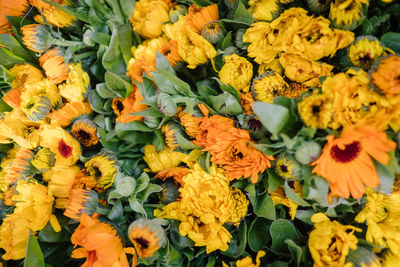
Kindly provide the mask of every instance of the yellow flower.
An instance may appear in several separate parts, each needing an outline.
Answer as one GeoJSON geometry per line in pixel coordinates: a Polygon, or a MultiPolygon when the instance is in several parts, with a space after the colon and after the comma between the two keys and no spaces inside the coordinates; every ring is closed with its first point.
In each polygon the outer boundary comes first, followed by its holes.
{"type": "Polygon", "coordinates": [[[243,42],[251,43],[250,44],[247,49],[248,53],[248,56],[254,58],[254,61],[260,64],[265,63],[269,63],[274,60],[277,53],[273,48],[271,42],[266,38],[272,30],[270,24],[265,22],[258,22],[253,24],[248,28],[243,36],[243,42]]]}
{"type": "Polygon", "coordinates": [[[327,76],[332,74],[331,72],[334,67],[331,65],[324,63],[320,63],[302,58],[301,56],[297,55],[288,54],[284,53],[280,57],[279,61],[283,68],[284,68],[286,77],[294,81],[302,84],[309,87],[315,87],[320,85],[319,77],[323,76],[327,76]]]}
{"type": "Polygon", "coordinates": [[[361,23],[364,18],[364,5],[369,6],[369,0],[336,0],[331,2],[330,9],[329,17],[335,27],[344,29],[348,30],[352,30],[356,28],[361,23]]]}
{"type": "Polygon", "coordinates": [[[23,36],[22,38],[25,45],[31,50],[35,52],[41,53],[47,50],[52,46],[53,42],[53,38],[52,38],[50,33],[46,26],[41,24],[32,24],[21,27],[20,29],[23,36]]]}
{"type": "Polygon", "coordinates": [[[332,101],[330,97],[324,94],[312,94],[312,95],[305,97],[302,101],[298,103],[298,111],[302,119],[307,126],[314,128],[324,129],[328,127],[328,126],[331,121],[332,114],[333,112],[332,101]]]}
{"type": "Polygon", "coordinates": [[[400,261],[400,256],[397,254],[390,253],[386,253],[382,262],[382,267],[393,267],[397,266],[400,261]]]}
{"type": "Polygon", "coordinates": [[[51,104],[49,99],[45,96],[33,96],[30,98],[26,98],[22,100],[21,105],[21,109],[25,114],[28,119],[32,121],[39,121],[45,118],[46,118],[49,113],[51,108],[51,104]]]}
{"type": "Polygon", "coordinates": [[[228,220],[229,223],[233,223],[235,225],[239,225],[242,218],[244,218],[247,213],[247,210],[249,202],[245,195],[240,189],[231,187],[230,190],[230,198],[231,200],[234,204],[234,208],[231,212],[231,214],[228,220]]]}
{"type": "Polygon", "coordinates": [[[38,170],[42,172],[49,170],[50,168],[54,166],[55,162],[55,157],[54,159],[55,154],[51,152],[48,148],[41,148],[36,154],[35,156],[31,162],[32,166],[33,166],[38,170]]]}
{"type": "Polygon", "coordinates": [[[182,109],[183,110],[178,111],[176,115],[176,116],[181,124],[185,129],[186,134],[190,137],[193,138],[195,138],[200,131],[200,127],[199,126],[201,122],[201,118],[193,116],[187,113],[182,109]]]}
{"type": "MultiPolygon", "coordinates": [[[[256,263],[254,264],[251,257],[249,256],[246,257],[236,261],[235,265],[231,265],[229,266],[244,267],[259,267],[261,263],[260,258],[264,257],[266,255],[265,251],[260,250],[260,251],[257,252],[256,261],[256,263]]],[[[222,266],[225,267],[230,267],[224,262],[222,262],[222,266]]]]}
{"type": "MultiPolygon", "coordinates": [[[[42,14],[45,18],[47,23],[54,26],[62,28],[67,27],[71,25],[75,19],[73,16],[55,7],[40,0],[30,0],[30,3],[38,9],[42,14]]],[[[66,6],[69,2],[66,0],[54,0],[52,1],[60,3],[62,6],[66,6]]],[[[42,16],[38,15],[33,19],[38,22],[42,24],[44,23],[42,16]]]]}
{"type": "Polygon", "coordinates": [[[85,213],[91,215],[97,207],[97,205],[93,207],[92,203],[93,201],[97,204],[98,200],[97,193],[91,190],[84,189],[80,188],[71,189],[69,197],[65,204],[65,210],[63,214],[68,217],[73,219],[79,221],[82,214],[85,213]]]}
{"type": "Polygon", "coordinates": [[[176,150],[179,146],[179,145],[175,136],[175,131],[177,131],[177,129],[173,126],[175,125],[170,124],[166,123],[168,124],[164,124],[161,128],[161,130],[164,136],[164,140],[167,147],[172,150],[176,150]]]}
{"type": "Polygon", "coordinates": [[[206,27],[204,26],[214,21],[218,21],[219,19],[218,7],[217,4],[213,4],[205,7],[200,7],[195,4],[193,4],[189,7],[188,14],[185,18],[185,24],[189,26],[190,29],[196,33],[199,33],[206,27]]]}
{"type": "Polygon", "coordinates": [[[272,103],[274,97],[279,96],[284,94],[288,87],[288,84],[284,80],[282,76],[276,73],[268,72],[254,79],[252,89],[257,100],[264,101],[262,102],[272,103]]]}
{"type": "Polygon", "coordinates": [[[400,204],[400,192],[395,192],[389,195],[374,192],[371,188],[366,188],[366,196],[367,202],[363,210],[356,216],[355,221],[361,223],[366,222],[368,226],[366,236],[366,240],[382,248],[389,248],[392,253],[399,254],[400,250],[400,204]]]}
{"type": "Polygon", "coordinates": [[[56,111],[51,112],[49,116],[52,120],[52,124],[56,124],[62,127],[64,127],[68,126],[71,122],[71,120],[82,115],[89,114],[93,111],[92,110],[89,103],[85,102],[69,102],[71,103],[67,103],[62,107],[56,111]]]}
{"type": "Polygon", "coordinates": [[[310,252],[314,261],[314,267],[348,267],[352,266],[352,263],[346,263],[346,257],[348,254],[350,249],[356,249],[358,241],[357,237],[354,235],[354,231],[362,231],[360,229],[350,225],[342,225],[335,221],[330,221],[328,217],[322,213],[318,213],[311,216],[311,221],[314,222],[314,229],[310,234],[308,244],[310,252]]]}
{"type": "Polygon", "coordinates": [[[251,79],[253,75],[253,68],[252,64],[243,57],[238,56],[237,54],[234,54],[230,56],[224,56],[225,63],[219,72],[219,76],[222,82],[226,84],[230,84],[239,91],[248,92],[249,90],[251,79]]]}
{"type": "Polygon", "coordinates": [[[154,173],[171,168],[176,167],[183,161],[189,156],[185,154],[180,152],[175,152],[170,149],[166,149],[161,151],[156,151],[154,145],[146,145],[144,148],[144,154],[143,159],[151,170],[154,173]]]}
{"type": "Polygon", "coordinates": [[[78,119],[80,120],[76,120],[72,126],[71,131],[72,133],[79,142],[83,145],[87,147],[89,147],[97,144],[99,140],[99,138],[97,135],[97,126],[91,121],[87,119],[78,119]]]}
{"type": "Polygon", "coordinates": [[[298,162],[291,156],[286,156],[282,154],[281,154],[276,162],[276,169],[279,175],[284,178],[287,179],[294,179],[298,178],[301,174],[301,170],[298,162]]]}
{"type": "Polygon", "coordinates": [[[67,67],[66,66],[64,60],[64,53],[61,49],[57,48],[48,51],[42,55],[39,59],[40,64],[41,66],[44,70],[48,79],[53,82],[53,83],[58,84],[62,82],[67,79],[68,75],[67,67]]]}
{"type": "Polygon", "coordinates": [[[81,62],[76,64],[72,64],[72,63],[68,65],[69,70],[68,77],[65,83],[59,85],[60,95],[72,102],[79,102],[84,100],[84,96],[87,92],[87,88],[89,85],[89,75],[83,71],[82,67],[81,62]]]}
{"type": "Polygon", "coordinates": [[[250,7],[249,10],[252,13],[254,20],[259,21],[259,20],[266,21],[270,21],[274,19],[279,13],[280,8],[279,4],[279,0],[250,0],[248,3],[250,7]]]}
{"type": "Polygon", "coordinates": [[[371,75],[372,81],[380,91],[386,95],[387,97],[391,97],[395,96],[400,95],[400,82],[398,78],[400,75],[400,56],[396,55],[391,55],[379,61],[379,64],[376,69],[371,75]]]}
{"type": "Polygon", "coordinates": [[[116,164],[116,160],[110,155],[103,153],[101,153],[94,157],[93,157],[88,161],[85,164],[86,169],[92,179],[95,186],[101,189],[107,189],[113,184],[115,175],[117,171],[116,164]]]}
{"type": "Polygon", "coordinates": [[[130,20],[132,24],[134,30],[141,35],[146,38],[156,38],[162,34],[162,24],[169,21],[169,1],[159,0],[141,0],[136,2],[136,6],[130,20]]]}
{"type": "Polygon", "coordinates": [[[53,108],[57,106],[61,101],[61,98],[59,94],[57,86],[54,83],[47,79],[42,79],[41,81],[34,83],[26,84],[25,86],[26,90],[21,94],[21,99],[30,99],[31,97],[38,96],[44,96],[48,98],[53,108]]]}
{"type": "MultiPolygon", "coordinates": [[[[299,205],[293,202],[287,197],[283,186],[280,186],[275,190],[270,193],[271,198],[273,201],[274,205],[282,204],[283,205],[289,208],[289,216],[290,214],[292,220],[294,220],[298,206],[299,205]]],[[[303,192],[301,184],[300,185],[297,181],[293,181],[293,189],[295,193],[301,197],[302,197],[303,192]]]]}
{"type": "Polygon", "coordinates": [[[28,224],[23,215],[15,214],[9,214],[4,218],[0,228],[0,247],[6,251],[1,257],[5,260],[16,260],[23,259],[26,254],[26,248],[29,236],[30,228],[29,230],[28,224]]]}
{"type": "Polygon", "coordinates": [[[161,49],[163,45],[168,43],[168,38],[164,35],[163,34],[162,36],[155,38],[144,40],[144,42],[138,46],[136,47],[134,46],[131,48],[134,59],[138,59],[143,58],[149,61],[150,62],[155,62],[156,58],[156,52],[160,50],[161,49]]]}
{"type": "Polygon", "coordinates": [[[281,64],[280,63],[278,58],[276,58],[271,61],[271,62],[268,63],[264,63],[260,64],[257,71],[258,75],[262,75],[264,73],[270,72],[274,72],[279,74],[282,75],[284,70],[281,64]]]}
{"type": "Polygon", "coordinates": [[[22,65],[15,65],[9,70],[13,75],[15,78],[12,82],[12,88],[22,88],[27,84],[35,83],[40,81],[44,78],[42,72],[38,69],[27,63],[26,63],[22,65]]]}
{"type": "Polygon", "coordinates": [[[33,231],[38,231],[44,228],[49,221],[56,232],[60,231],[61,228],[57,220],[56,216],[52,214],[52,209],[54,198],[48,190],[46,186],[40,184],[34,181],[28,182],[24,180],[20,180],[17,184],[16,190],[18,193],[12,199],[17,202],[15,206],[14,214],[18,214],[25,219],[28,223],[29,228],[33,231]]]}
{"type": "Polygon", "coordinates": [[[355,66],[360,67],[364,69],[369,69],[384,52],[384,47],[380,44],[379,40],[374,37],[370,36],[364,36],[356,39],[354,43],[349,47],[349,53],[348,55],[352,64],[355,66]]]}

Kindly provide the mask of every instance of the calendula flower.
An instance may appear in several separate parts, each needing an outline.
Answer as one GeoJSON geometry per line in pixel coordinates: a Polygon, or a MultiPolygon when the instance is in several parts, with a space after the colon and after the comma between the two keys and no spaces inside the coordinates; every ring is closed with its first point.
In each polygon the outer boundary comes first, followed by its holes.
{"type": "Polygon", "coordinates": [[[366,6],[370,5],[368,0],[335,0],[331,2],[330,7],[329,17],[335,27],[344,29],[348,30],[352,30],[356,28],[363,21],[364,17],[364,5],[366,6]]]}
{"type": "Polygon", "coordinates": [[[4,0],[0,1],[0,34],[5,33],[10,33],[12,32],[12,28],[6,16],[14,16],[21,17],[24,15],[28,8],[29,4],[27,0],[20,0],[13,2],[12,2],[4,0]]]}
{"type": "Polygon", "coordinates": [[[56,216],[52,214],[52,209],[54,198],[48,190],[46,186],[40,184],[35,181],[28,182],[25,180],[20,180],[17,184],[16,189],[17,193],[12,199],[17,202],[15,206],[14,214],[18,214],[27,220],[29,228],[33,231],[38,231],[44,228],[49,221],[56,232],[60,231],[61,229],[56,216]]]}
{"type": "Polygon", "coordinates": [[[231,187],[230,190],[230,196],[231,200],[234,204],[234,208],[228,220],[229,223],[232,223],[237,226],[240,224],[240,220],[246,216],[249,202],[246,196],[241,190],[237,188],[231,187]]]}
{"type": "Polygon", "coordinates": [[[299,98],[303,92],[305,92],[309,90],[309,87],[305,86],[307,85],[297,83],[295,82],[290,82],[288,85],[290,86],[284,91],[283,96],[290,98],[299,98]]]}
{"type": "Polygon", "coordinates": [[[259,64],[268,63],[274,60],[277,53],[273,48],[271,42],[266,38],[272,30],[270,24],[265,22],[258,22],[253,24],[248,28],[243,36],[243,42],[250,43],[247,49],[248,53],[248,56],[254,58],[254,61],[259,64]]]}
{"type": "Polygon", "coordinates": [[[45,118],[49,114],[51,107],[51,103],[49,99],[45,96],[40,96],[36,95],[28,99],[23,99],[21,106],[22,111],[23,111],[28,119],[32,121],[39,121],[45,118]]]}
{"type": "Polygon", "coordinates": [[[143,258],[150,257],[163,245],[165,241],[164,232],[161,226],[153,221],[145,218],[142,218],[137,220],[130,224],[128,231],[128,235],[130,240],[133,244],[136,250],[138,256],[143,258]]]}
{"type": "Polygon", "coordinates": [[[282,154],[281,154],[277,160],[276,163],[276,169],[278,174],[282,177],[286,179],[298,179],[301,174],[301,170],[298,162],[291,156],[286,156],[282,154]]]}
{"type": "Polygon", "coordinates": [[[69,102],[71,103],[67,103],[59,109],[49,114],[49,116],[52,120],[52,123],[55,123],[62,127],[64,127],[68,126],[71,122],[71,120],[82,115],[87,114],[91,114],[92,110],[89,103],[87,102],[69,102]]]}
{"type": "Polygon", "coordinates": [[[176,116],[179,120],[181,124],[185,129],[186,134],[190,137],[192,138],[196,138],[200,131],[200,127],[199,127],[201,120],[201,118],[193,116],[192,115],[187,113],[182,109],[183,110],[178,111],[176,115],[176,116]]]}
{"type": "Polygon", "coordinates": [[[280,9],[279,0],[250,0],[248,3],[250,7],[249,10],[252,13],[254,20],[259,21],[271,21],[279,15],[279,14],[280,9]]]}
{"type": "Polygon", "coordinates": [[[73,188],[70,192],[69,198],[65,204],[65,210],[63,214],[68,217],[78,221],[80,220],[82,214],[92,215],[97,207],[98,197],[96,191],[79,188],[73,188]],[[93,203],[97,203],[94,207],[93,203]]]}
{"type": "Polygon", "coordinates": [[[242,108],[244,113],[247,114],[253,114],[252,107],[252,105],[255,101],[253,96],[251,92],[246,92],[248,93],[241,93],[239,96],[240,104],[242,108]]]}
{"type": "Polygon", "coordinates": [[[14,109],[19,108],[21,103],[21,97],[20,99],[21,93],[21,89],[19,88],[14,88],[6,92],[2,98],[2,99],[6,104],[14,109]]]}
{"type": "Polygon", "coordinates": [[[322,213],[317,213],[311,217],[311,221],[314,222],[314,229],[310,234],[308,242],[309,249],[313,259],[315,267],[348,267],[353,265],[350,263],[346,263],[346,257],[348,254],[350,249],[356,249],[358,240],[354,233],[356,231],[360,232],[360,229],[350,225],[342,225],[335,221],[330,221],[328,217],[322,213]]]}
{"type": "Polygon", "coordinates": [[[213,115],[215,116],[201,118],[200,129],[200,133],[196,136],[196,140],[193,141],[194,144],[200,147],[204,147],[207,151],[209,146],[216,143],[216,139],[221,132],[227,131],[233,127],[234,121],[229,118],[217,115],[213,115]]]}
{"type": "Polygon", "coordinates": [[[376,69],[371,75],[372,81],[378,89],[388,97],[394,96],[400,94],[400,82],[398,78],[400,75],[400,56],[395,55],[391,55],[379,61],[376,69]]]}
{"type": "Polygon", "coordinates": [[[97,135],[97,126],[91,121],[87,119],[79,119],[74,122],[71,129],[71,132],[78,141],[83,145],[87,147],[89,147],[97,144],[99,140],[99,139],[97,135]]]}
{"type": "MultiPolygon", "coordinates": [[[[30,0],[30,3],[40,11],[45,18],[47,23],[54,26],[59,27],[61,28],[71,26],[75,19],[75,17],[55,7],[40,0],[30,0]]],[[[69,2],[66,0],[55,0],[52,2],[57,2],[63,6],[66,6],[69,2]]],[[[43,24],[44,22],[42,16],[38,15],[34,17],[36,21],[43,24]]]]}
{"type": "Polygon", "coordinates": [[[72,251],[71,258],[86,258],[85,266],[113,266],[128,267],[130,266],[127,258],[126,253],[133,254],[135,259],[135,253],[133,248],[124,248],[121,238],[117,236],[117,232],[111,225],[92,218],[87,214],[83,213],[80,219],[80,224],[71,237],[71,243],[81,247],[72,251]]]}
{"type": "Polygon", "coordinates": [[[15,78],[12,82],[12,88],[24,88],[25,84],[30,84],[35,83],[41,81],[44,77],[41,71],[33,66],[27,63],[26,63],[22,65],[15,65],[9,70],[11,73],[15,78]]]}
{"type": "Polygon", "coordinates": [[[336,138],[331,135],[327,137],[328,142],[325,146],[320,157],[311,164],[315,166],[312,172],[322,176],[329,182],[332,195],[347,198],[351,196],[354,198],[361,198],[365,190],[365,186],[374,188],[378,186],[380,182],[377,172],[373,163],[371,157],[383,164],[387,164],[390,158],[387,152],[394,150],[396,146],[396,143],[388,139],[385,133],[371,126],[366,125],[357,127],[345,127],[342,131],[340,137],[336,138]]]}
{"type": "Polygon", "coordinates": [[[26,247],[28,242],[30,230],[28,226],[28,221],[25,220],[25,216],[18,214],[9,214],[4,218],[2,223],[0,227],[0,248],[4,249],[5,253],[1,256],[5,260],[16,260],[23,259],[26,254],[26,247]]]}
{"type": "Polygon", "coordinates": [[[333,110],[333,106],[332,101],[327,95],[323,94],[312,94],[312,95],[305,97],[302,101],[298,103],[298,111],[302,119],[307,126],[314,128],[318,128],[322,129],[327,128],[330,122],[333,110]]]}
{"type": "Polygon", "coordinates": [[[212,44],[217,44],[220,39],[224,37],[225,33],[225,32],[218,21],[211,21],[204,25],[204,26],[201,31],[201,36],[203,37],[212,44]]]}
{"type": "Polygon", "coordinates": [[[90,79],[89,81],[89,76],[82,68],[81,62],[75,64],[69,64],[68,67],[69,71],[68,76],[65,83],[59,85],[60,95],[67,99],[71,102],[79,102],[84,100],[84,96],[87,92],[87,88],[89,85],[90,79]]]}
{"type": "Polygon", "coordinates": [[[23,36],[22,38],[25,45],[31,50],[35,52],[41,53],[49,49],[53,44],[53,39],[46,25],[40,24],[30,24],[22,27],[20,29],[23,36]]]}
{"type": "Polygon", "coordinates": [[[33,166],[38,170],[42,172],[49,170],[50,168],[54,166],[55,162],[55,154],[50,151],[50,149],[46,148],[41,148],[36,154],[31,162],[32,166],[33,166]]]}
{"type": "Polygon", "coordinates": [[[226,84],[230,84],[237,90],[245,93],[249,91],[251,79],[253,75],[253,68],[252,64],[243,57],[238,56],[237,54],[234,54],[230,56],[225,56],[224,59],[225,63],[218,74],[222,82],[226,84]]]}
{"type": "Polygon", "coordinates": [[[279,58],[276,58],[274,59],[268,63],[264,63],[260,64],[257,71],[258,75],[261,75],[265,73],[270,72],[278,73],[279,75],[283,75],[284,70],[282,66],[279,61],[279,58]]]}
{"type": "Polygon", "coordinates": [[[4,168],[4,179],[6,184],[11,184],[16,182],[21,179],[26,177],[31,174],[32,174],[32,167],[31,163],[30,163],[34,156],[34,152],[32,150],[24,148],[18,148],[15,150],[15,154],[12,161],[6,166],[4,168]]]}
{"type": "Polygon", "coordinates": [[[211,22],[219,20],[218,6],[215,4],[209,5],[204,7],[200,7],[195,4],[193,4],[189,7],[188,14],[186,17],[185,24],[189,26],[190,29],[194,32],[199,34],[205,26],[207,24],[211,22]]]}
{"type": "Polygon", "coordinates": [[[353,44],[349,48],[349,53],[348,55],[352,64],[355,66],[360,67],[364,69],[368,69],[376,62],[379,57],[383,55],[384,49],[379,40],[372,36],[361,36],[355,40],[353,44]]]}
{"type": "Polygon", "coordinates": [[[152,77],[151,72],[156,70],[155,62],[152,60],[146,59],[148,58],[140,57],[142,58],[134,59],[136,58],[131,58],[128,63],[126,75],[130,77],[133,85],[135,80],[136,81],[143,82],[143,74],[145,73],[150,76],[152,77]]]}
{"type": "Polygon", "coordinates": [[[70,134],[60,127],[56,126],[46,125],[40,129],[40,146],[49,148],[51,152],[55,154],[56,165],[60,165],[71,166],[75,164],[81,154],[81,148],[79,142],[70,135],[70,134]]]}
{"type": "Polygon", "coordinates": [[[162,34],[162,24],[169,21],[169,5],[170,1],[165,0],[139,0],[136,4],[134,11],[130,19],[134,30],[141,35],[146,38],[156,38],[162,34]]]}
{"type": "Polygon", "coordinates": [[[320,85],[319,77],[332,75],[330,74],[334,66],[324,63],[320,63],[312,61],[305,59],[298,55],[293,55],[284,53],[280,56],[279,61],[282,67],[284,68],[286,77],[294,81],[302,84],[309,87],[314,87],[320,85]]]}
{"type": "Polygon", "coordinates": [[[176,67],[176,66],[178,62],[182,61],[181,57],[179,55],[178,46],[178,42],[174,40],[171,40],[166,43],[162,44],[158,51],[167,58],[172,67],[176,67]]]}
{"type": "Polygon", "coordinates": [[[175,131],[177,131],[173,125],[169,124],[166,124],[162,126],[161,130],[164,136],[164,140],[168,148],[173,149],[171,150],[176,150],[179,146],[176,139],[175,135],[175,131]]]}
{"type": "Polygon", "coordinates": [[[154,145],[146,145],[144,148],[144,154],[143,159],[147,164],[153,173],[179,166],[178,165],[187,158],[187,155],[181,152],[175,152],[170,149],[166,149],[161,151],[156,151],[154,145]]]}
{"type": "Polygon", "coordinates": [[[115,175],[117,171],[116,164],[116,160],[110,155],[103,153],[101,153],[96,156],[91,158],[90,160],[85,163],[86,170],[91,177],[96,187],[103,189],[107,189],[113,184],[115,175]]]}
{"type": "Polygon", "coordinates": [[[53,82],[53,83],[58,84],[66,80],[68,76],[68,71],[65,63],[64,62],[64,51],[58,48],[55,48],[48,51],[42,55],[39,59],[40,64],[41,66],[44,70],[48,79],[53,82]]]}
{"type": "MultiPolygon", "coordinates": [[[[279,186],[277,189],[269,193],[274,204],[275,205],[281,204],[289,208],[289,214],[291,218],[291,220],[294,220],[298,206],[298,204],[290,200],[286,195],[285,190],[283,186],[279,186]]],[[[303,190],[301,184],[296,181],[292,181],[294,182],[289,184],[292,184],[293,190],[300,198],[303,194],[303,190]]]]}
{"type": "Polygon", "coordinates": [[[288,84],[284,80],[282,76],[276,73],[269,72],[259,76],[253,80],[252,89],[256,99],[263,102],[272,103],[274,97],[278,96],[283,95],[287,88],[288,88],[288,84]]]}
{"type": "Polygon", "coordinates": [[[394,191],[391,195],[387,195],[375,192],[371,188],[366,188],[366,196],[367,202],[363,210],[356,216],[355,221],[361,223],[365,222],[368,226],[366,236],[366,240],[379,247],[384,248],[389,248],[392,253],[397,254],[400,252],[400,223],[398,219],[400,215],[400,204],[399,206],[400,194],[394,191]]]}
{"type": "Polygon", "coordinates": [[[57,86],[49,80],[47,79],[42,79],[41,81],[34,83],[26,84],[25,86],[26,90],[21,94],[21,99],[30,99],[31,97],[38,96],[42,96],[47,97],[50,101],[51,105],[53,108],[57,106],[61,101],[61,99],[57,86]]]}
{"type": "Polygon", "coordinates": [[[237,262],[233,265],[227,265],[223,260],[222,265],[224,267],[234,266],[239,267],[259,267],[261,263],[261,262],[260,258],[264,257],[266,255],[265,251],[263,251],[261,250],[257,252],[256,261],[256,262],[254,265],[252,258],[249,256],[246,257],[236,261],[237,262]]]}
{"type": "Polygon", "coordinates": [[[147,108],[148,106],[144,104],[140,103],[143,99],[144,99],[139,90],[136,86],[134,89],[132,93],[125,99],[124,100],[120,99],[118,99],[115,103],[113,99],[113,107],[114,111],[118,116],[116,120],[118,121],[116,122],[127,123],[133,121],[141,121],[143,120],[143,116],[131,115],[131,113],[133,113],[141,111],[147,108]]]}

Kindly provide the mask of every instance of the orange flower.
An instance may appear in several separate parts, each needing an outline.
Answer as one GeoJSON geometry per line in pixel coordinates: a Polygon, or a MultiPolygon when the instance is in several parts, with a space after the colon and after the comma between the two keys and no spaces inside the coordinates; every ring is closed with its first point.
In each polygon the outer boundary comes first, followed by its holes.
{"type": "Polygon", "coordinates": [[[172,167],[158,172],[155,178],[158,178],[164,181],[165,180],[168,178],[172,177],[176,183],[182,186],[183,186],[183,183],[182,178],[187,175],[190,171],[190,169],[183,167],[172,167]]]}
{"type": "Polygon", "coordinates": [[[160,53],[165,56],[173,68],[174,67],[175,67],[179,61],[180,62],[182,60],[178,52],[178,45],[177,41],[173,40],[170,40],[169,42],[162,44],[159,50],[160,53]]]}
{"type": "Polygon", "coordinates": [[[185,130],[186,133],[189,137],[194,138],[197,136],[200,131],[199,125],[201,121],[201,118],[193,116],[192,115],[185,112],[184,111],[182,108],[181,110],[177,112],[176,116],[179,120],[181,124],[185,129],[185,130]]]}
{"type": "MultiPolygon", "coordinates": [[[[224,131],[228,129],[233,127],[234,121],[229,118],[217,115],[213,115],[215,116],[201,118],[202,121],[200,125],[200,133],[196,136],[196,140],[192,141],[195,145],[206,148],[215,143],[218,136],[224,131]]],[[[203,150],[208,150],[207,148],[203,150]]]]}
{"type": "Polygon", "coordinates": [[[5,174],[5,180],[6,184],[11,184],[24,177],[31,173],[31,169],[32,169],[30,162],[33,158],[35,154],[32,150],[24,148],[18,148],[14,158],[13,161],[4,168],[5,174]]]}
{"type": "Polygon", "coordinates": [[[201,8],[194,4],[192,4],[189,8],[186,23],[190,28],[193,32],[200,33],[203,27],[208,23],[212,21],[219,20],[218,6],[215,4],[204,7],[201,8]]]}
{"type": "Polygon", "coordinates": [[[372,80],[375,85],[388,97],[400,94],[400,56],[392,55],[380,61],[376,71],[371,74],[372,80]]]}
{"type": "Polygon", "coordinates": [[[326,144],[320,157],[310,165],[316,165],[312,171],[323,177],[330,183],[331,195],[349,198],[350,194],[354,198],[361,198],[365,190],[365,186],[373,188],[377,187],[380,182],[377,172],[371,159],[371,157],[383,164],[387,164],[390,158],[387,152],[394,150],[396,146],[396,143],[388,139],[385,133],[369,125],[355,127],[345,127],[342,132],[340,137],[336,138],[332,135],[327,137],[328,143],[326,144]]]}
{"type": "Polygon", "coordinates": [[[85,102],[70,102],[65,105],[58,110],[53,112],[49,114],[49,116],[52,120],[52,122],[54,122],[59,125],[59,126],[64,127],[68,126],[71,122],[71,120],[79,116],[86,114],[90,114],[92,111],[91,107],[90,107],[89,103],[85,102]]]}
{"type": "Polygon", "coordinates": [[[79,221],[81,216],[87,208],[86,205],[90,199],[97,195],[94,191],[78,188],[76,188],[71,190],[69,198],[67,202],[66,202],[64,215],[75,220],[79,221]]]}
{"type": "Polygon", "coordinates": [[[6,17],[7,16],[23,16],[28,8],[28,4],[27,0],[18,0],[14,1],[4,0],[0,0],[0,34],[5,33],[11,31],[11,26],[9,22],[6,17]]]}
{"type": "Polygon", "coordinates": [[[71,237],[72,244],[82,246],[76,249],[72,252],[72,258],[87,258],[86,262],[81,266],[86,267],[94,266],[99,267],[114,266],[125,267],[129,267],[129,263],[126,254],[127,253],[136,255],[133,248],[124,248],[120,237],[116,236],[117,232],[111,225],[99,221],[88,216],[87,214],[83,213],[80,219],[80,224],[71,237]]]}
{"type": "Polygon", "coordinates": [[[140,103],[143,99],[144,99],[139,90],[137,87],[134,87],[133,91],[130,96],[123,100],[119,98],[116,99],[118,100],[113,101],[113,107],[114,111],[118,116],[116,120],[118,121],[116,122],[126,123],[137,120],[138,121],[142,121],[144,117],[135,115],[129,115],[132,113],[138,112],[143,110],[147,108],[147,105],[140,103]]]}
{"type": "Polygon", "coordinates": [[[2,98],[4,102],[8,105],[13,108],[17,108],[20,106],[21,102],[21,89],[19,88],[13,88],[5,94],[2,98]]]}
{"type": "Polygon", "coordinates": [[[155,62],[149,60],[145,58],[141,58],[137,59],[131,58],[128,64],[126,75],[130,77],[133,85],[135,81],[143,82],[143,73],[145,73],[151,76],[151,71],[155,71],[156,69],[155,62]]]}
{"type": "Polygon", "coordinates": [[[246,92],[248,93],[241,93],[239,99],[240,97],[240,104],[245,114],[253,114],[252,107],[252,103],[256,102],[255,101],[251,92],[246,92]]]}
{"type": "Polygon", "coordinates": [[[68,78],[68,71],[66,66],[64,62],[64,52],[59,49],[55,48],[48,51],[39,58],[39,61],[41,66],[44,70],[48,79],[53,82],[53,83],[58,84],[64,81],[68,78]]]}

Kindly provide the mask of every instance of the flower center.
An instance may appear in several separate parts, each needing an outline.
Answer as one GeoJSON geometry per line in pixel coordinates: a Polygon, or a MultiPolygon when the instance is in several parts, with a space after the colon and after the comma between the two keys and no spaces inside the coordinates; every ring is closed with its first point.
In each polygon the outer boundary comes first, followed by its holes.
{"type": "Polygon", "coordinates": [[[141,237],[137,238],[134,240],[139,244],[142,249],[147,249],[149,246],[149,241],[141,237]]]}
{"type": "Polygon", "coordinates": [[[58,144],[58,150],[61,155],[65,158],[70,158],[68,157],[72,156],[72,147],[66,144],[64,140],[62,139],[61,139],[58,144]]]}
{"type": "Polygon", "coordinates": [[[330,153],[333,158],[338,162],[345,163],[349,162],[355,159],[359,154],[361,150],[361,146],[359,142],[356,141],[352,143],[344,146],[346,147],[342,150],[336,145],[332,147],[330,153]]]}

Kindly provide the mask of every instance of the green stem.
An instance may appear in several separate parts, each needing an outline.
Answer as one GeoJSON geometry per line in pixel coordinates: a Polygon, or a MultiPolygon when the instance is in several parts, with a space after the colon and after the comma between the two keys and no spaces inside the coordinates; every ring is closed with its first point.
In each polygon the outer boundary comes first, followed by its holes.
{"type": "Polygon", "coordinates": [[[85,52],[78,55],[73,58],[76,59],[78,61],[85,58],[89,57],[96,54],[96,52],[94,51],[88,51],[90,52],[85,52]]]}
{"type": "Polygon", "coordinates": [[[79,41],[80,42],[76,41],[71,41],[58,39],[54,39],[53,42],[53,44],[61,46],[82,46],[83,44],[83,43],[79,41]]]}

